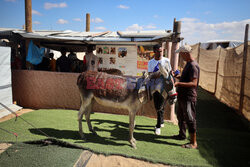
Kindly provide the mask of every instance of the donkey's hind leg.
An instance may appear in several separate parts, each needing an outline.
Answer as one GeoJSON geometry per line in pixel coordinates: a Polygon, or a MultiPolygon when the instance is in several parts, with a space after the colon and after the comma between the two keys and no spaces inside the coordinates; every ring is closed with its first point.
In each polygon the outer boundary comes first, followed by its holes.
{"type": "Polygon", "coordinates": [[[92,100],[88,106],[87,106],[85,114],[85,118],[88,125],[89,131],[90,131],[94,134],[96,135],[96,132],[93,130],[92,125],[90,119],[90,117],[92,110],[94,100],[92,100]]]}
{"type": "Polygon", "coordinates": [[[78,114],[79,129],[79,133],[82,139],[85,139],[84,134],[82,128],[82,121],[83,115],[85,112],[85,116],[87,111],[88,113],[88,107],[91,103],[92,98],[83,98],[81,94],[81,106],[79,111],[78,114]]]}

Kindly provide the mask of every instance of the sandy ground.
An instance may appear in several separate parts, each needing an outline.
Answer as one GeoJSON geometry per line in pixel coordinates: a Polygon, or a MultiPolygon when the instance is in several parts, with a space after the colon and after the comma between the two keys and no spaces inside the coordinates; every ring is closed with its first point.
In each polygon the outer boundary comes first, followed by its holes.
{"type": "MultiPolygon", "coordinates": [[[[171,167],[166,165],[160,164],[155,164],[144,161],[131,158],[124,158],[126,157],[111,155],[113,156],[105,156],[101,154],[96,155],[98,154],[91,153],[90,159],[87,162],[86,167],[129,167],[171,167]]],[[[0,154],[5,151],[8,147],[9,147],[13,144],[5,143],[0,143],[0,154]]],[[[13,113],[2,118],[0,118],[0,122],[3,122],[15,117],[15,116],[13,113]]],[[[16,112],[19,116],[20,115],[33,111],[32,109],[22,109],[16,112]]]]}
{"type": "MultiPolygon", "coordinates": [[[[12,145],[13,144],[7,143],[0,143],[0,154],[6,150],[6,149],[12,145]]],[[[5,116],[1,118],[0,117],[0,122],[3,122],[11,119],[17,116],[13,115],[15,114],[10,114],[6,116],[5,116]]],[[[32,109],[22,109],[18,111],[17,110],[16,114],[20,115],[33,111],[32,109]]]]}
{"type": "Polygon", "coordinates": [[[0,154],[6,150],[6,149],[12,145],[13,144],[7,143],[0,143],[0,154]]]}
{"type": "Polygon", "coordinates": [[[166,165],[160,164],[155,164],[140,160],[130,158],[126,158],[121,156],[117,156],[113,155],[114,156],[108,156],[93,154],[89,160],[86,166],[87,167],[123,167],[171,167],[166,165]]]}
{"type": "MultiPolygon", "coordinates": [[[[1,118],[0,117],[0,122],[3,122],[11,119],[15,117],[15,115],[13,114],[8,114],[10,115],[5,116],[1,118]]],[[[18,111],[17,110],[16,114],[20,115],[33,111],[32,109],[22,109],[18,111]]]]}

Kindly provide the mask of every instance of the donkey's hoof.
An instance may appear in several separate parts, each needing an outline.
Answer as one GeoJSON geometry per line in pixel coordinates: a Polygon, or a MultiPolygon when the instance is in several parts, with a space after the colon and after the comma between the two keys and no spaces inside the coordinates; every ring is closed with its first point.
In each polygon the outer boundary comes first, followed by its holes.
{"type": "Polygon", "coordinates": [[[136,140],[134,138],[130,140],[130,143],[133,148],[136,149],[136,140]]]}
{"type": "Polygon", "coordinates": [[[80,133],[80,137],[82,140],[86,140],[85,136],[83,135],[85,134],[80,133]]]}
{"type": "Polygon", "coordinates": [[[132,145],[133,149],[137,149],[136,144],[134,142],[132,145]]]}
{"type": "Polygon", "coordinates": [[[93,130],[91,131],[93,135],[97,135],[96,131],[93,130]]]}
{"type": "Polygon", "coordinates": [[[80,136],[81,140],[86,141],[86,138],[85,137],[81,137],[80,136]]]}
{"type": "Polygon", "coordinates": [[[136,143],[137,142],[135,138],[133,138],[130,140],[134,143],[136,143]]]}

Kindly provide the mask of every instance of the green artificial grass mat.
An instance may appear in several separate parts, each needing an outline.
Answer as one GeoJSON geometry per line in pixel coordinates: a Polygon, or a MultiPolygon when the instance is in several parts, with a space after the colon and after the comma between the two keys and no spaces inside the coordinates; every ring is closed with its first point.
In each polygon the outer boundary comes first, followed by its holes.
{"type": "MultiPolygon", "coordinates": [[[[106,155],[116,154],[159,163],[181,166],[249,166],[250,144],[250,134],[248,130],[241,121],[234,111],[216,100],[212,95],[199,88],[199,96],[197,106],[197,124],[198,128],[197,137],[199,149],[184,149],[180,147],[189,140],[181,141],[172,139],[171,136],[178,134],[178,127],[167,122],[162,130],[162,135],[158,136],[154,134],[154,127],[157,120],[141,116],[136,116],[136,124],[134,136],[137,141],[137,149],[133,149],[128,141],[129,137],[128,124],[129,119],[128,116],[97,113],[91,115],[92,124],[98,135],[94,135],[89,132],[85,121],[83,118],[83,130],[85,133],[86,141],[81,140],[78,133],[77,111],[73,110],[48,110],[42,109],[22,115],[22,117],[50,136],[64,141],[79,145],[96,153],[102,153],[106,155]]],[[[0,123],[0,127],[18,134],[17,142],[22,142],[36,140],[46,139],[46,136],[20,119],[11,119],[11,120],[0,123]]],[[[4,131],[0,131],[0,142],[16,142],[16,137],[4,131]]],[[[0,158],[2,158],[3,154],[0,154],[0,158]]]]}
{"type": "Polygon", "coordinates": [[[0,155],[0,166],[5,167],[42,167],[40,166],[47,167],[51,167],[49,166],[58,167],[70,167],[74,166],[82,151],[81,149],[77,149],[62,147],[55,145],[38,145],[21,143],[17,143],[12,146],[0,155]]]}

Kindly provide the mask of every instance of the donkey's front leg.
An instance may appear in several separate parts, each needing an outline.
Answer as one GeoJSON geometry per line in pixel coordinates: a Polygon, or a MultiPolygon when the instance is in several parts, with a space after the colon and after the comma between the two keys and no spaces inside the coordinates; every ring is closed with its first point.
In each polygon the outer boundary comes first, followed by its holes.
{"type": "Polygon", "coordinates": [[[133,111],[129,111],[129,135],[130,137],[129,142],[131,143],[132,147],[136,149],[136,140],[133,136],[133,133],[135,125],[135,110],[131,110],[133,111]]]}
{"type": "Polygon", "coordinates": [[[79,129],[79,133],[81,138],[85,140],[85,139],[82,128],[82,118],[85,111],[84,103],[83,105],[82,103],[79,111],[78,114],[79,129]]]}

